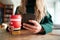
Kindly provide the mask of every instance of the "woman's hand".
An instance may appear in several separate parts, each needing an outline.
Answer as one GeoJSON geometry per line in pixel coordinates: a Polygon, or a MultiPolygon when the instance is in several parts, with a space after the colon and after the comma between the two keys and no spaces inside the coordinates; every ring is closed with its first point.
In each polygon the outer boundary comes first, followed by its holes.
{"type": "Polygon", "coordinates": [[[13,27],[9,27],[7,28],[8,32],[12,32],[13,31],[13,27]]]}
{"type": "Polygon", "coordinates": [[[37,33],[41,31],[42,27],[41,26],[37,21],[33,20],[29,20],[29,22],[33,23],[35,25],[31,25],[29,24],[23,23],[23,26],[24,28],[29,30],[33,32],[33,33],[37,33]]]}

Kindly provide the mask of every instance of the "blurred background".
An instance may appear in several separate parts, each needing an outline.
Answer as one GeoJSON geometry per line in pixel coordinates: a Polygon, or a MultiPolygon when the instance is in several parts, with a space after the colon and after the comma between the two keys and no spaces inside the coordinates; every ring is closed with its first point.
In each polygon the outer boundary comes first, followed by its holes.
{"type": "MultiPolygon", "coordinates": [[[[53,28],[55,28],[55,29],[60,29],[60,0],[44,0],[44,2],[46,7],[46,10],[48,10],[49,13],[51,14],[54,25],[54,27],[53,28]]],[[[3,19],[4,19],[4,22],[6,22],[6,20],[8,20],[8,17],[7,16],[11,15],[13,13],[14,14],[15,13],[16,7],[20,5],[21,0],[0,0],[0,14],[3,16],[3,14],[1,14],[2,12],[1,11],[3,11],[4,10],[4,18],[3,19]],[[1,9],[1,8],[3,8],[1,9]],[[2,9],[4,9],[2,10],[2,9]],[[2,5],[2,6],[1,5],[2,5]]]]}

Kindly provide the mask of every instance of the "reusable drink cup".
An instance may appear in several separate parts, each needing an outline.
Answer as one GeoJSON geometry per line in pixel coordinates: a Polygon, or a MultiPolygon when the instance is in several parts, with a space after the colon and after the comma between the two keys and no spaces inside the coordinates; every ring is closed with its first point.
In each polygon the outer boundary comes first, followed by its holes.
{"type": "Polygon", "coordinates": [[[10,18],[10,27],[12,27],[14,31],[15,30],[20,30],[22,25],[21,26],[21,22],[22,18],[21,15],[11,15],[10,18]]]}

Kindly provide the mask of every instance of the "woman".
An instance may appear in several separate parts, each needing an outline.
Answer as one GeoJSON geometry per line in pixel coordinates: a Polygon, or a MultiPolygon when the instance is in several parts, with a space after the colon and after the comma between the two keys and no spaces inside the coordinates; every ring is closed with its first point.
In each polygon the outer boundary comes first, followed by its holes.
{"type": "Polygon", "coordinates": [[[38,34],[45,34],[50,32],[52,32],[52,26],[53,26],[53,23],[51,19],[51,15],[45,10],[45,6],[43,0],[21,0],[21,5],[19,7],[17,7],[15,14],[19,14],[20,13],[20,14],[26,14],[26,13],[34,13],[35,16],[36,16],[36,21],[35,20],[29,20],[29,22],[33,23],[34,25],[30,25],[31,24],[23,23],[23,28],[27,29],[27,30],[32,31],[33,33],[38,33],[38,34]],[[30,7],[31,9],[29,9],[30,7]],[[28,9],[27,9],[28,6],[28,9]],[[30,10],[28,11],[28,10],[30,10]],[[27,10],[27,11],[26,11],[27,10]],[[31,11],[32,10],[32,11],[31,11]]]}

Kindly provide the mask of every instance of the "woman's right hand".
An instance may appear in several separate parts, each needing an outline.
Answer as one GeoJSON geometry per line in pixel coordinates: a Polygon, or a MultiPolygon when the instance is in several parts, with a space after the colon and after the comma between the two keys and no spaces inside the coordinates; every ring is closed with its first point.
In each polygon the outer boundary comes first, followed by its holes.
{"type": "Polygon", "coordinates": [[[7,27],[6,30],[7,31],[9,32],[13,31],[13,27],[7,27]]]}

